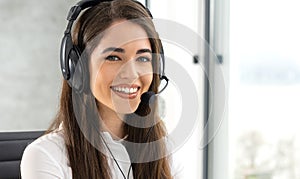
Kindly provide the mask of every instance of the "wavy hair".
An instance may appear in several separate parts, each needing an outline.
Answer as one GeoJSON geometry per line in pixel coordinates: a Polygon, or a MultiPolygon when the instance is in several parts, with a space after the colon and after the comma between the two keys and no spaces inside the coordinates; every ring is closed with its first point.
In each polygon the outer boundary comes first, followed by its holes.
{"type": "MultiPolygon", "coordinates": [[[[98,108],[95,105],[95,98],[91,97],[89,86],[89,73],[85,79],[85,93],[81,94],[74,93],[65,79],[63,82],[59,110],[54,121],[48,129],[47,133],[52,132],[62,124],[64,137],[70,166],[72,169],[72,175],[74,179],[80,179],[84,178],[93,179],[107,179],[111,178],[111,170],[108,164],[107,156],[100,151],[98,147],[105,148],[104,143],[99,140],[99,135],[98,131],[101,126],[98,115],[92,112],[98,108]],[[74,105],[78,106],[78,110],[74,110],[74,105]],[[92,119],[86,117],[92,113],[92,119]],[[84,134],[83,130],[88,132],[84,134]],[[93,119],[93,123],[89,122],[93,119]]],[[[102,2],[97,5],[86,10],[77,21],[72,32],[73,42],[84,54],[83,63],[88,65],[89,56],[101,38],[100,34],[108,28],[114,21],[123,19],[131,21],[139,25],[146,31],[154,54],[159,54],[161,49],[161,44],[150,15],[142,5],[131,0],[113,0],[115,1],[102,2]]],[[[130,142],[139,143],[146,143],[156,141],[157,145],[152,146],[146,150],[139,148],[131,148],[125,145],[130,157],[131,161],[135,162],[137,158],[141,159],[149,157],[149,155],[158,156],[163,156],[156,160],[142,163],[138,162],[131,164],[134,178],[137,179],[172,179],[168,157],[166,155],[166,144],[163,142],[157,142],[167,134],[163,123],[159,118],[157,114],[157,104],[151,107],[152,111],[151,115],[144,115],[150,107],[140,103],[134,114],[129,114],[125,116],[125,120],[130,120],[136,123],[145,123],[138,126],[152,124],[156,124],[151,127],[141,128],[135,127],[126,123],[124,129],[128,137],[125,139],[130,142]]],[[[159,82],[159,75],[154,73],[152,82],[149,90],[157,93],[159,82]]],[[[157,55],[152,59],[153,70],[158,71],[160,57],[157,55]]]]}

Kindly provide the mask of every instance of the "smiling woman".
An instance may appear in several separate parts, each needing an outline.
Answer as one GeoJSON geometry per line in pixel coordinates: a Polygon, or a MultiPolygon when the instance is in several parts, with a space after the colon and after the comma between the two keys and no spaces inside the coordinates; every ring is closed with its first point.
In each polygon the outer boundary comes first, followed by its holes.
{"type": "Polygon", "coordinates": [[[155,29],[150,12],[141,4],[137,1],[125,0],[101,1],[86,0],[78,2],[70,11],[68,19],[69,23],[62,41],[61,56],[61,65],[64,78],[61,95],[60,106],[57,117],[46,134],[29,145],[24,152],[21,165],[22,179],[47,178],[87,178],[92,179],[107,178],[155,178],[164,179],[177,177],[178,171],[174,169],[168,156],[168,140],[162,140],[166,135],[164,124],[158,116],[157,102],[148,103],[140,102],[144,93],[157,93],[159,84],[162,79],[166,79],[160,69],[162,49],[161,43],[155,29]],[[81,10],[85,10],[76,22],[72,30],[72,26],[81,10]],[[137,126],[129,125],[129,121],[137,126]],[[150,113],[147,109],[151,108],[150,113]]]}
{"type": "MultiPolygon", "coordinates": [[[[135,112],[139,104],[141,95],[146,92],[147,92],[151,84],[153,77],[151,59],[152,61],[151,45],[145,30],[140,26],[128,21],[117,21],[109,28],[105,32],[104,36],[99,44],[92,53],[90,65],[91,89],[93,94],[98,102],[99,109],[104,109],[103,106],[104,105],[113,110],[123,114],[135,112]],[[119,37],[118,34],[126,34],[119,37]],[[116,37],[117,40],[115,40],[111,37],[116,37]],[[132,29],[129,32],[128,29],[132,29]]],[[[101,116],[104,120],[107,117],[101,116]]],[[[112,113],[107,115],[112,116],[112,113]]]]}

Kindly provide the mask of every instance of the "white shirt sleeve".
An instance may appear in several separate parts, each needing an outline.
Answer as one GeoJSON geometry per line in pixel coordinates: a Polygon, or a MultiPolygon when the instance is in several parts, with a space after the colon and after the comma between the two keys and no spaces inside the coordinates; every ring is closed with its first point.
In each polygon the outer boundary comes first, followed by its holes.
{"type": "Polygon", "coordinates": [[[21,163],[21,175],[22,179],[60,179],[64,178],[63,173],[61,168],[55,159],[51,156],[51,154],[38,145],[29,145],[24,151],[21,163]]]}

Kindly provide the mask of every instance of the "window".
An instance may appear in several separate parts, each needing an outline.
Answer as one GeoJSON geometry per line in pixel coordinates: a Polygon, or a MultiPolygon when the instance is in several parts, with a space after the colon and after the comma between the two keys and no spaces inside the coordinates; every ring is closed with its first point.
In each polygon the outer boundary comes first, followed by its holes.
{"type": "Polygon", "coordinates": [[[299,110],[300,102],[300,60],[299,56],[300,26],[298,22],[300,15],[299,9],[300,5],[299,1],[291,0],[281,1],[277,0],[273,1],[269,0],[261,1],[257,0],[247,1],[231,0],[230,5],[230,87],[228,121],[229,125],[229,144],[230,150],[229,160],[230,178],[235,179],[280,179],[284,178],[295,179],[300,178],[300,137],[299,128],[300,124],[299,120],[300,114],[299,110]]]}

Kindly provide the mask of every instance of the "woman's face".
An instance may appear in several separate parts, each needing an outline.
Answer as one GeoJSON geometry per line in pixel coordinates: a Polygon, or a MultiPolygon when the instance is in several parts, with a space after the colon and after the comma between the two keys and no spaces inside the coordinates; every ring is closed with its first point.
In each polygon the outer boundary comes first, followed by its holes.
{"type": "Polygon", "coordinates": [[[140,102],[140,98],[143,93],[147,92],[153,79],[152,58],[152,52],[150,43],[147,35],[144,29],[140,26],[131,22],[123,20],[114,22],[104,33],[104,35],[97,46],[91,54],[90,69],[90,86],[93,94],[99,103],[100,107],[109,108],[118,113],[125,114],[134,112],[137,108],[140,102]]]}

